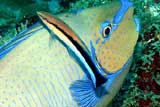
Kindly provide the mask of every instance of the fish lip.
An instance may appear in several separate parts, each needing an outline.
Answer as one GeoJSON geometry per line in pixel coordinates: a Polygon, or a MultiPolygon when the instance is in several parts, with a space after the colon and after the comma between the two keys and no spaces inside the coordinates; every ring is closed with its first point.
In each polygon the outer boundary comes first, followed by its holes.
{"type": "Polygon", "coordinates": [[[90,41],[91,54],[91,58],[93,62],[97,68],[99,72],[103,77],[109,79],[107,78],[112,78],[116,76],[120,73],[124,71],[131,62],[132,58],[131,56],[130,56],[123,66],[115,72],[113,73],[112,73],[108,71],[104,68],[103,68],[99,62],[98,61],[96,55],[95,49],[93,45],[91,39],[90,41]]]}
{"type": "Polygon", "coordinates": [[[118,75],[126,69],[131,62],[132,61],[132,57],[130,56],[129,58],[121,68],[116,71],[112,73],[108,71],[104,68],[102,67],[98,61],[99,60],[96,60],[96,64],[98,64],[95,66],[100,67],[98,68],[102,70],[99,71],[101,75],[102,75],[106,78],[108,79],[116,77],[118,75]]]}
{"type": "MultiPolygon", "coordinates": [[[[107,74],[107,78],[111,78],[115,77],[125,70],[131,62],[132,60],[132,56],[129,57],[129,58],[125,63],[120,69],[113,73],[108,72],[107,74]]],[[[107,71],[106,70],[106,72],[107,72],[107,71]]]]}

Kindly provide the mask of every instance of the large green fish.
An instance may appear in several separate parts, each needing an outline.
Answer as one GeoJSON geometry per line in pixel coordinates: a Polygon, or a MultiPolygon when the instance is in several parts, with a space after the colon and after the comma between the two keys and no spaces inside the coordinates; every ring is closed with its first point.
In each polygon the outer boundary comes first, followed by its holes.
{"type": "Polygon", "coordinates": [[[67,13],[54,16],[44,12],[37,12],[42,22],[35,25],[18,35],[9,42],[0,48],[0,107],[5,107],[7,106],[16,107],[78,107],[76,106],[85,107],[105,107],[109,104],[120,88],[128,72],[131,62],[133,50],[138,37],[139,22],[132,17],[133,11],[132,4],[126,0],[121,0],[121,3],[117,1],[114,1],[107,5],[84,10],[75,14],[67,13]]]}

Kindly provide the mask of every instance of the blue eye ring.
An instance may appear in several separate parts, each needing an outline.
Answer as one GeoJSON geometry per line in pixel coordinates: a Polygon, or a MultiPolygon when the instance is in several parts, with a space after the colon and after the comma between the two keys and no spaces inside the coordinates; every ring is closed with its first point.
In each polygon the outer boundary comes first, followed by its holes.
{"type": "Polygon", "coordinates": [[[112,28],[111,25],[107,25],[109,26],[106,26],[103,30],[102,36],[105,38],[108,38],[111,33],[112,28]]]}
{"type": "Polygon", "coordinates": [[[100,32],[102,35],[102,37],[106,39],[106,38],[110,38],[108,37],[110,36],[112,31],[112,27],[109,21],[107,19],[105,22],[101,24],[101,27],[100,32]]]}

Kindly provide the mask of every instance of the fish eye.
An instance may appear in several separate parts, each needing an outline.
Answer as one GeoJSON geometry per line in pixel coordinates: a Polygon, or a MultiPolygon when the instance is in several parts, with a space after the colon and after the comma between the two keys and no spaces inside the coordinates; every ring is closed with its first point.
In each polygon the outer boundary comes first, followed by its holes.
{"type": "Polygon", "coordinates": [[[111,25],[107,25],[109,26],[104,27],[102,35],[104,38],[110,37],[109,36],[112,29],[111,25]]]}
{"type": "Polygon", "coordinates": [[[105,20],[101,25],[100,32],[102,36],[104,39],[104,41],[102,42],[104,42],[110,38],[112,31],[112,26],[109,20],[105,20]]]}

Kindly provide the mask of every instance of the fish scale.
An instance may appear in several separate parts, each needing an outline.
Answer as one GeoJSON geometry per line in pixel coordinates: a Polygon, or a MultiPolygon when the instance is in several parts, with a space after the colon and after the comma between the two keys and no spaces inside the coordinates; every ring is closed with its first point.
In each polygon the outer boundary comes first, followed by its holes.
{"type": "Polygon", "coordinates": [[[18,106],[23,106],[23,105],[27,106],[31,105],[32,107],[35,106],[44,106],[48,107],[52,105],[54,106],[52,107],[60,107],[61,104],[63,104],[63,107],[69,107],[67,106],[71,104],[76,107],[76,103],[74,102],[73,101],[68,88],[71,83],[75,80],[82,78],[84,74],[83,74],[82,70],[77,63],[74,62],[70,57],[66,49],[57,41],[53,40],[52,42],[54,42],[52,47],[50,48],[47,46],[50,34],[46,32],[48,31],[44,29],[40,31],[38,31],[35,35],[30,38],[26,40],[18,46],[11,52],[14,54],[7,54],[8,59],[12,59],[13,62],[8,62],[8,60],[5,60],[1,59],[0,66],[3,66],[4,71],[8,70],[7,71],[7,72],[0,71],[1,72],[0,77],[1,77],[0,82],[1,83],[0,88],[0,96],[4,96],[0,98],[0,105],[1,107],[5,107],[9,105],[18,106]],[[34,43],[31,47],[27,47],[30,43],[34,43]],[[56,97],[56,102],[53,102],[56,97]],[[9,100],[5,100],[4,102],[4,99],[11,99],[9,100]],[[25,99],[21,98],[22,95],[25,99]],[[21,66],[15,66],[16,64],[21,66]],[[59,60],[56,59],[58,58],[59,60]],[[64,68],[65,65],[65,70],[64,68]],[[16,71],[16,76],[15,74],[16,71]],[[67,98],[67,103],[66,101],[67,98]]]}

